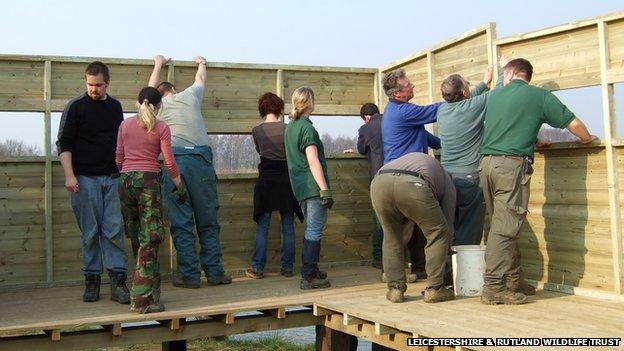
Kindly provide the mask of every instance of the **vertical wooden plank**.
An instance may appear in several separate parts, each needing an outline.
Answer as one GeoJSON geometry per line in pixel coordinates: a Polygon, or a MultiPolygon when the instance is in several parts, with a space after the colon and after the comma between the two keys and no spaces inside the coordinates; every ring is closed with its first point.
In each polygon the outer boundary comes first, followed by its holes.
{"type": "Polygon", "coordinates": [[[53,225],[52,186],[53,182],[52,180],[51,129],[51,98],[52,94],[51,89],[51,60],[46,60],[44,64],[44,99],[45,103],[44,120],[44,135],[45,167],[44,203],[45,219],[45,244],[46,266],[46,282],[52,284],[54,279],[53,274],[53,225]]]}
{"type": "MultiPolygon", "coordinates": [[[[427,54],[428,76],[429,96],[429,102],[430,104],[434,102],[434,86],[435,82],[434,71],[434,57],[433,52],[429,51],[427,54]]],[[[437,135],[438,133],[437,127],[437,123],[432,123],[432,134],[437,135]]],[[[433,151],[432,149],[428,151],[430,155],[433,156],[433,151]]]]}
{"type": "MultiPolygon", "coordinates": [[[[173,240],[170,235],[169,246],[169,254],[170,258],[169,260],[171,276],[172,282],[177,271],[177,253],[174,245],[173,240]]],[[[171,61],[167,66],[167,81],[175,85],[175,66],[171,61]]],[[[186,343],[184,343],[184,347],[186,348],[186,343]]]]}
{"type": "Polygon", "coordinates": [[[498,76],[499,67],[498,66],[498,54],[499,56],[498,47],[494,43],[496,39],[496,22],[490,22],[488,27],[486,30],[487,45],[488,55],[488,63],[493,69],[492,73],[492,77],[491,88],[497,83],[496,81],[498,76]]]}
{"type": "Polygon", "coordinates": [[[603,122],[605,133],[605,145],[607,161],[607,180],[609,195],[610,219],[610,224],[612,243],[612,251],[614,275],[614,289],[616,293],[622,294],[624,290],[622,241],[621,220],[617,163],[616,155],[613,140],[616,132],[615,119],[615,110],[613,100],[613,84],[609,84],[607,75],[609,67],[609,51],[607,35],[607,24],[603,21],[598,23],[598,33],[600,53],[601,83],[603,115],[603,122]]]}
{"type": "Polygon", "coordinates": [[[284,94],[283,74],[283,69],[279,69],[277,70],[276,79],[276,95],[277,95],[283,99],[284,99],[283,93],[284,94]]]}
{"type": "Polygon", "coordinates": [[[381,98],[380,91],[380,74],[379,70],[374,74],[373,91],[374,103],[381,109],[381,105],[380,96],[381,98]]]}

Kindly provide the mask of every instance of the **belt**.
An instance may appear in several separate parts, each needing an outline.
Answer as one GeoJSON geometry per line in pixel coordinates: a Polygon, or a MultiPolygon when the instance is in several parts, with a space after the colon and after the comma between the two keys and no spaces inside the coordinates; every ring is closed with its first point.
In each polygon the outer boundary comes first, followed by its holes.
{"type": "Polygon", "coordinates": [[[391,173],[395,174],[396,173],[409,175],[418,177],[422,179],[424,179],[424,178],[420,173],[413,171],[398,169],[383,169],[378,172],[378,174],[384,174],[391,173]]]}
{"type": "Polygon", "coordinates": [[[482,155],[485,157],[497,157],[508,158],[517,160],[522,161],[527,161],[531,164],[535,163],[534,162],[534,158],[530,156],[526,155],[525,156],[509,155],[493,155],[489,154],[487,155],[482,155]]]}

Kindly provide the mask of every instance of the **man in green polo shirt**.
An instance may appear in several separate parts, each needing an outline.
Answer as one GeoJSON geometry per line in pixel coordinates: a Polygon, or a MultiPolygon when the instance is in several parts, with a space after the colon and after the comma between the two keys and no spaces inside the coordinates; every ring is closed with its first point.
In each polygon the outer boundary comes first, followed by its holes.
{"type": "Polygon", "coordinates": [[[484,137],[481,149],[482,159],[480,163],[480,179],[484,194],[488,214],[491,218],[491,226],[485,255],[486,267],[484,278],[484,285],[481,301],[485,304],[523,304],[527,296],[520,292],[521,283],[520,256],[518,245],[518,237],[527,212],[534,148],[541,125],[545,123],[557,128],[565,128],[579,138],[579,143],[586,144],[597,138],[590,134],[582,121],[578,118],[553,94],[546,90],[529,84],[534,69],[528,60],[518,58],[507,63],[504,68],[504,87],[490,92],[486,107],[484,137]]]}

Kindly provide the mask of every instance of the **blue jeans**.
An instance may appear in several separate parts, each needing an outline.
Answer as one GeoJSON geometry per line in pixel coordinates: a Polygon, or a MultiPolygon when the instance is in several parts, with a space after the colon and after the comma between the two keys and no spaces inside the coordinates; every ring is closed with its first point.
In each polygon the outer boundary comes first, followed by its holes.
{"type": "Polygon", "coordinates": [[[322,231],[327,219],[327,209],[322,206],[320,197],[315,197],[309,198],[300,203],[306,222],[306,230],[305,228],[304,239],[312,241],[320,241],[322,237],[322,231]]]}
{"type": "Polygon", "coordinates": [[[483,232],[485,213],[485,205],[483,193],[478,172],[472,173],[450,173],[457,193],[457,199],[455,221],[454,225],[455,229],[455,234],[454,245],[476,245],[480,244],[483,232]]]}
{"type": "MultiPolygon", "coordinates": [[[[272,213],[272,212],[265,212],[259,216],[255,234],[254,248],[252,260],[252,269],[256,272],[263,272],[266,264],[267,239],[272,213]]],[[[291,212],[284,212],[280,211],[282,234],[282,271],[293,271],[295,247],[294,214],[291,212]]]]}
{"type": "Polygon", "coordinates": [[[84,274],[95,275],[102,275],[103,263],[109,273],[125,273],[127,269],[127,258],[124,246],[124,230],[119,197],[117,179],[109,176],[85,176],[79,175],[77,178],[80,190],[70,195],[71,205],[81,233],[83,264],[82,270],[84,274]]]}
{"type": "Polygon", "coordinates": [[[322,206],[320,197],[315,197],[304,200],[301,204],[301,208],[304,214],[306,221],[306,229],[304,235],[304,239],[302,247],[302,262],[301,275],[303,279],[310,279],[314,277],[319,273],[318,264],[320,256],[320,248],[323,228],[326,222],[327,216],[327,209],[322,206]]]}
{"type": "Polygon", "coordinates": [[[173,195],[174,185],[170,177],[165,175],[163,184],[164,202],[170,220],[172,240],[177,251],[178,270],[187,280],[199,282],[200,277],[199,264],[204,271],[207,278],[216,279],[224,275],[221,259],[221,251],[219,238],[220,228],[217,216],[219,206],[217,188],[217,180],[212,161],[212,152],[210,146],[197,146],[191,149],[180,147],[173,147],[173,152],[188,193],[188,200],[181,205],[177,204],[173,195]],[[200,249],[199,263],[195,247],[195,231],[199,239],[200,249]]]}

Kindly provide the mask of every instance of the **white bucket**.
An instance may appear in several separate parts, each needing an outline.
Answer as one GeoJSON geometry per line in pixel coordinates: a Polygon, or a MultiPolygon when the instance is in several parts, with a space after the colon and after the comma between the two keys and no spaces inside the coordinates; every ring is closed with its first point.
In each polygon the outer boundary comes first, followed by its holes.
{"type": "Polygon", "coordinates": [[[483,276],[485,269],[485,245],[460,245],[458,246],[453,246],[452,250],[456,252],[452,257],[453,277],[455,296],[480,296],[482,292],[482,288],[484,283],[483,276]]]}

